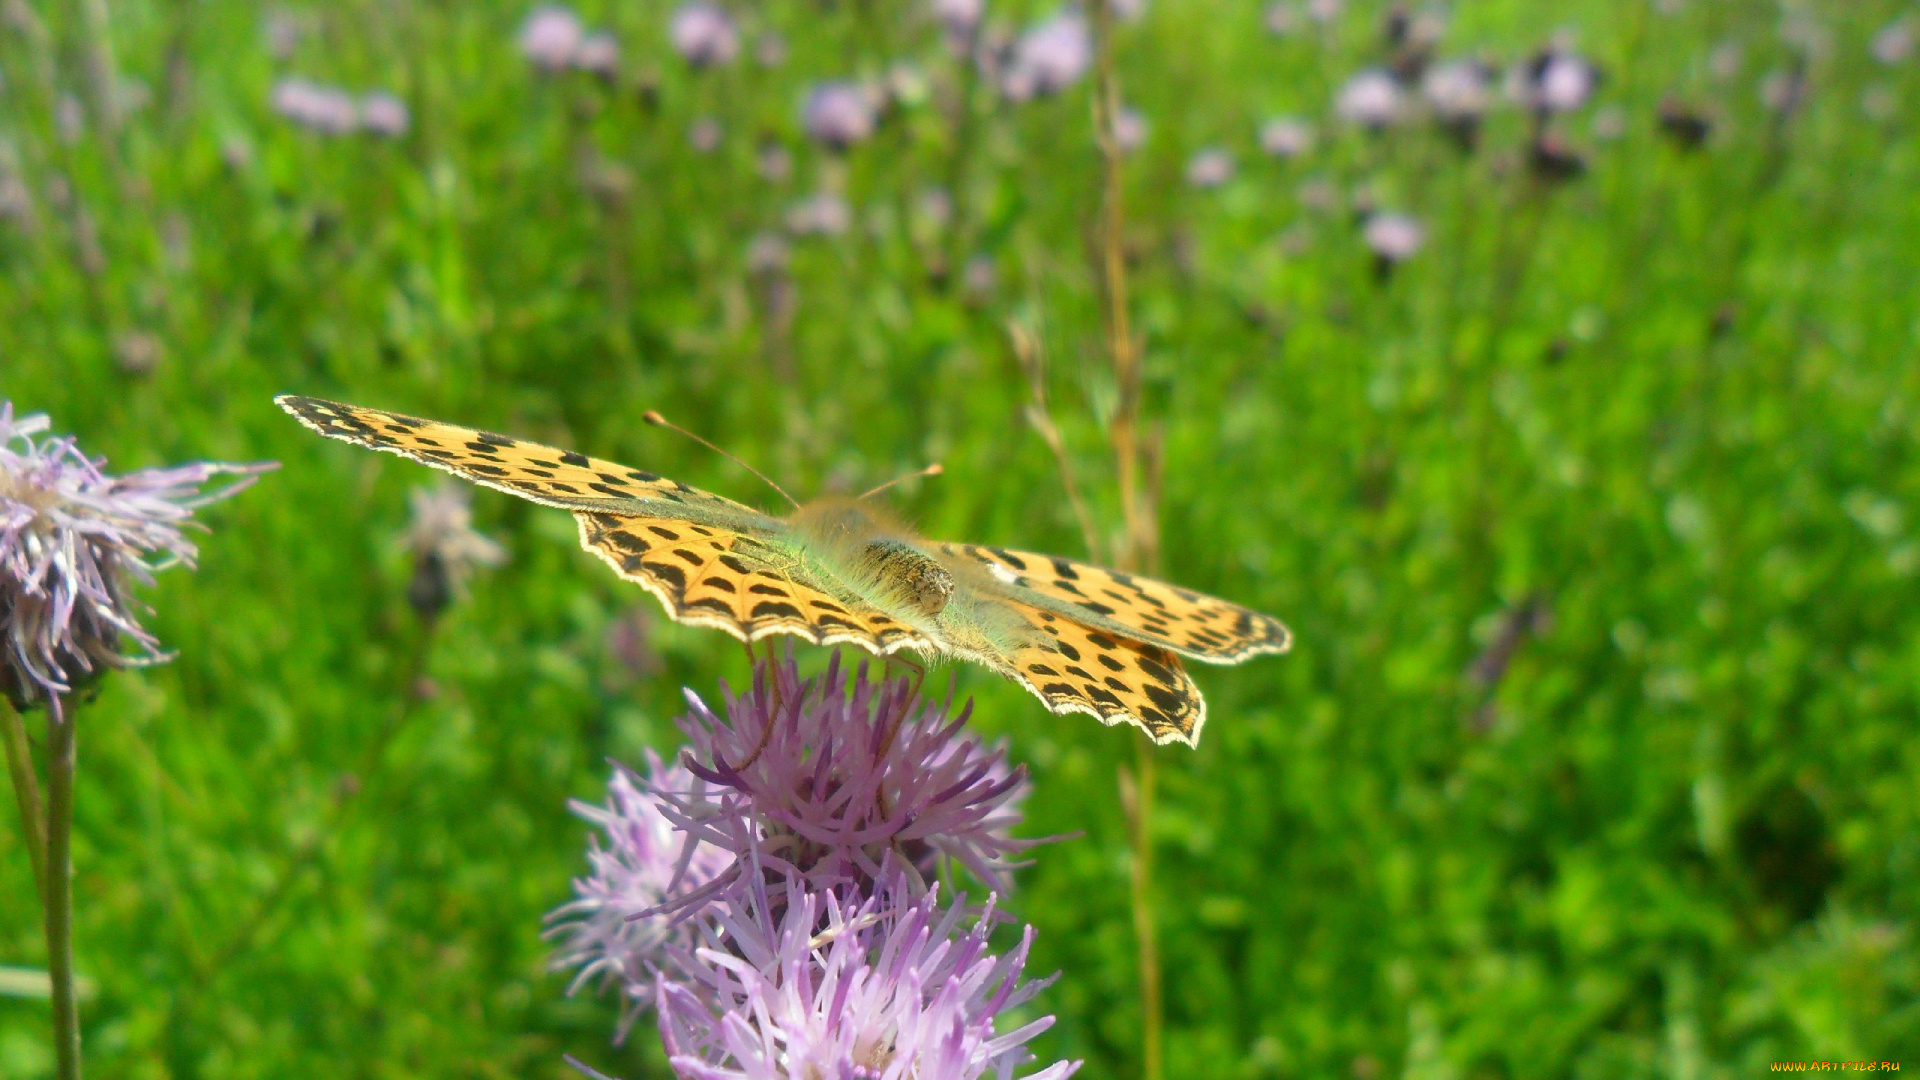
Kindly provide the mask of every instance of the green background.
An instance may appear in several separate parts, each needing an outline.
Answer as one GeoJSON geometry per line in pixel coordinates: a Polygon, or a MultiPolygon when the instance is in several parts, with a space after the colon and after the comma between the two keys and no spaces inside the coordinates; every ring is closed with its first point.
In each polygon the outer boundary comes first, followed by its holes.
{"type": "MultiPolygon", "coordinates": [[[[1505,106],[1466,155],[1421,120],[1374,137],[1334,124],[1329,102],[1351,72],[1386,59],[1380,4],[1272,37],[1257,4],[1159,0],[1118,32],[1122,95],[1151,125],[1125,176],[1149,426],[1162,433],[1164,575],[1280,615],[1299,638],[1292,655],[1197,673],[1212,716],[1199,750],[1163,748],[1154,832],[1170,1077],[1745,1077],[1785,1058],[1920,1060],[1920,768],[1915,338],[1920,336],[1920,74],[1872,59],[1868,40],[1910,4],[1671,1],[1457,4],[1438,51],[1514,63],[1562,31],[1606,70],[1597,102],[1553,124],[1589,170],[1561,183],[1528,170],[1526,116],[1505,106]],[[1365,201],[1417,215],[1428,242],[1397,272],[1377,274],[1354,216],[1365,201]],[[1261,156],[1256,126],[1279,112],[1314,120],[1318,145],[1290,163],[1261,156]],[[1655,121],[1668,95],[1715,121],[1706,146],[1684,151],[1655,121]],[[1189,156],[1209,144],[1235,152],[1235,178],[1210,191],[1183,182],[1189,156]],[[1758,88],[1805,57],[1805,107],[1774,116],[1758,88]],[[1514,647],[1499,679],[1475,677],[1503,639],[1514,647]]],[[[196,458],[281,461],[256,488],[207,511],[202,563],[148,593],[173,664],[112,679],[81,713],[76,896],[89,1068],[94,1077],[565,1076],[564,1051],[632,1080],[666,1075],[650,1025],[614,1049],[612,1000],[564,996],[539,930],[584,864],[585,827],[564,803],[603,794],[608,758],[674,746],[681,685],[709,696],[746,669],[737,643],[671,623],[577,547],[569,517],[482,491],[476,520],[512,552],[428,632],[405,603],[407,494],[426,470],[311,436],[270,404],[278,392],[330,395],[599,453],[771,508],[777,500],[732,465],[638,420],[653,407],[730,447],[800,493],[856,490],[936,458],[948,474],[889,496],[928,535],[1086,555],[1008,338],[1013,323],[1039,341],[1071,462],[1104,529],[1119,518],[1103,422],[1113,406],[1093,262],[1100,176],[1087,88],[1015,107],[965,75],[918,4],[777,0],[746,15],[741,60],[694,73],[669,48],[662,4],[591,4],[581,15],[621,40],[620,76],[540,75],[516,50],[523,4],[114,2],[108,23],[127,116],[105,124],[81,6],[9,2],[0,32],[0,393],[123,470],[196,458]],[[904,63],[925,87],[839,164],[803,139],[797,104],[815,79],[879,77],[904,63]],[[402,96],[414,118],[404,139],[314,134],[273,114],[269,86],[285,74],[402,96]],[[748,249],[821,183],[843,184],[856,227],[843,237],[793,238],[786,271],[753,271],[748,249]],[[790,179],[757,175],[762,143],[790,148],[790,179]],[[763,31],[785,39],[782,66],[753,61],[763,31]],[[699,117],[720,121],[717,152],[689,146],[699,117]],[[993,287],[968,289],[960,267],[991,258],[993,287]],[[951,193],[951,220],[928,215],[930,188],[951,193]]],[[[1040,929],[1033,970],[1065,972],[1040,1001],[1061,1020],[1037,1047],[1101,1079],[1141,1074],[1126,832],[1115,780],[1139,736],[1047,712],[1018,688],[965,668],[957,685],[1034,774],[1029,832],[1082,834],[1040,850],[1010,906],[1040,929]]],[[[0,829],[0,964],[44,966],[26,853],[0,829]]],[[[45,1000],[0,996],[0,1077],[48,1073],[45,1000]]],[[[994,2],[989,22],[1016,31],[1047,10],[994,2]]]]}

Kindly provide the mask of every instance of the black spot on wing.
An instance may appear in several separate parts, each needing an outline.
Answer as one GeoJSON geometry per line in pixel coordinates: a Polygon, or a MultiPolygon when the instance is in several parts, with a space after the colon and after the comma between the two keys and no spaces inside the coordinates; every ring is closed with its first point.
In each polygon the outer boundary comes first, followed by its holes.
{"type": "Polygon", "coordinates": [[[587,467],[590,463],[588,458],[583,454],[572,451],[562,452],[561,461],[568,465],[578,467],[587,467]]]}
{"type": "Polygon", "coordinates": [[[792,604],[779,601],[767,600],[754,605],[749,614],[754,618],[777,617],[795,619],[802,619],[802,612],[792,604]]]}

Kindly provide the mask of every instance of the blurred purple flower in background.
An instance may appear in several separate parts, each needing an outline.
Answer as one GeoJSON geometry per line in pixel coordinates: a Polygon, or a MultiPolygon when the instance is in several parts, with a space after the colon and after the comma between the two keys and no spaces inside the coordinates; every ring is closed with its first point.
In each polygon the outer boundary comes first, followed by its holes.
{"type": "Polygon", "coordinates": [[[848,231],[852,223],[852,210],[844,198],[830,191],[821,191],[790,206],[786,215],[786,223],[789,231],[798,236],[838,236],[848,231]]]}
{"type": "Polygon", "coordinates": [[[723,128],[719,121],[712,117],[699,117],[688,128],[688,144],[696,152],[702,154],[710,154],[719,148],[723,140],[723,128]]]}
{"type": "Polygon", "coordinates": [[[375,91],[363,95],[359,103],[359,122],[363,129],[374,134],[392,138],[404,137],[410,127],[410,113],[404,103],[390,93],[375,91]]]}
{"type": "Polygon", "coordinates": [[[1114,114],[1112,134],[1116,145],[1122,152],[1130,153],[1137,150],[1144,145],[1148,135],[1148,124],[1144,116],[1137,109],[1123,106],[1114,114]]]}
{"type": "Polygon", "coordinates": [[[582,38],[575,50],[572,61],[574,66],[580,70],[611,79],[617,72],[619,57],[618,43],[611,33],[604,31],[596,31],[582,38]]]}
{"type": "Polygon", "coordinates": [[[1306,9],[1310,18],[1321,24],[1328,24],[1339,18],[1344,6],[1344,0],[1308,0],[1306,9]]]}
{"type": "Polygon", "coordinates": [[[414,558],[414,573],[408,588],[409,603],[424,617],[433,618],[462,593],[475,568],[501,566],[508,558],[506,548],[472,528],[471,486],[448,479],[432,487],[416,487],[409,492],[411,518],[405,540],[414,558]]]}
{"type": "Polygon", "coordinates": [[[1077,11],[1067,9],[1032,27],[1014,44],[1011,61],[1001,80],[1002,91],[1011,100],[1022,101],[1063,92],[1086,74],[1093,60],[1092,41],[1085,18],[1077,11]]]}
{"type": "Polygon", "coordinates": [[[705,887],[729,861],[727,855],[676,830],[660,810],[659,790],[696,794],[704,785],[680,765],[668,767],[649,750],[645,777],[620,768],[614,772],[605,806],[573,801],[570,808],[600,830],[589,842],[590,875],[574,879],[575,900],[550,913],[547,936],[561,939],[550,966],[554,970],[578,969],[567,990],[570,996],[590,981],[617,988],[626,1000],[615,1041],[622,1041],[635,1018],[654,1004],[655,981],[670,945],[693,946],[699,937],[693,920],[674,921],[660,915],[636,919],[631,916],[657,908],[679,893],[705,887]]]}
{"type": "Polygon", "coordinates": [[[1383,271],[1409,259],[1424,245],[1425,230],[1417,220],[1403,213],[1391,212],[1374,212],[1367,217],[1363,230],[1364,241],[1376,257],[1376,263],[1383,271]]]}
{"type": "Polygon", "coordinates": [[[768,32],[761,35],[757,41],[754,53],[756,62],[762,67],[768,69],[778,68],[784,64],[789,53],[785,39],[779,33],[768,32]]]}
{"type": "Polygon", "coordinates": [[[338,88],[321,85],[305,79],[289,77],[277,81],[272,88],[272,107],[285,118],[300,126],[326,134],[347,134],[355,130],[361,121],[360,110],[352,95],[338,88]]]}
{"type": "Polygon", "coordinates": [[[1523,106],[1541,116],[1577,111],[1589,101],[1598,88],[1601,73],[1589,60],[1555,45],[1541,51],[1514,72],[1509,89],[1511,96],[1523,106]]]}
{"type": "Polygon", "coordinates": [[[1743,48],[1738,41],[1728,40],[1715,45],[1709,53],[1707,63],[1709,73],[1713,79],[1723,82],[1733,79],[1738,75],[1744,62],[1743,48]]]}
{"type": "Polygon", "coordinates": [[[776,139],[769,137],[763,139],[757,151],[755,165],[758,175],[768,183],[782,183],[790,177],[792,169],[792,157],[786,147],[776,139]]]}
{"type": "Polygon", "coordinates": [[[1402,91],[1393,76],[1385,69],[1373,68],[1358,72],[1342,86],[1336,97],[1335,111],[1342,120],[1372,130],[1380,130],[1399,122],[1404,107],[1402,91]]]}
{"type": "Polygon", "coordinates": [[[1262,151],[1271,156],[1283,159],[1290,159],[1304,154],[1311,149],[1313,135],[1311,127],[1298,117],[1282,116],[1269,119],[1259,130],[1259,140],[1262,151]]]}
{"type": "Polygon", "coordinates": [[[950,42],[963,46],[972,37],[984,14],[985,6],[984,0],[930,0],[930,8],[933,16],[941,25],[950,42]]]}
{"type": "Polygon", "coordinates": [[[0,689],[21,711],[41,701],[54,703],[112,668],[149,665],[169,659],[156,638],[139,623],[143,608],[132,598],[131,584],[152,585],[156,572],[178,565],[193,566],[198,548],[185,536],[195,510],[239,492],[275,463],[244,465],[200,463],[109,476],[102,471],[104,460],[85,457],[71,437],[39,438],[51,425],[44,413],[15,417],[11,403],[0,400],[0,689]],[[243,478],[217,491],[201,492],[200,487],[221,474],[243,478]]]}
{"type": "Polygon", "coordinates": [[[1277,36],[1286,36],[1296,28],[1296,14],[1292,4],[1283,1],[1269,4],[1264,13],[1264,25],[1269,32],[1277,36]]]}
{"type": "Polygon", "coordinates": [[[1759,97],[1762,105],[1782,119],[1790,116],[1803,105],[1809,88],[1803,67],[1796,65],[1771,71],[1762,79],[1759,89],[1759,97]]]}
{"type": "MultiPolygon", "coordinates": [[[[660,1027],[671,1067],[682,1080],[793,1080],[797,1078],[899,1080],[1006,1080],[1034,1058],[1025,1045],[1054,1022],[1046,1015],[1004,1033],[996,1032],[995,1018],[1024,1005],[1053,980],[1021,981],[1034,932],[1027,926],[1015,951],[1000,957],[989,952],[988,934],[999,917],[992,903],[973,921],[962,905],[940,906],[937,885],[916,896],[892,881],[865,896],[807,891],[791,878],[770,883],[756,867],[707,930],[706,948],[673,951],[679,970],[659,980],[660,1027]]],[[[1030,1080],[1064,1080],[1081,1063],[1062,1061],[1029,1075],[1030,1080]]]]}
{"type": "Polygon", "coordinates": [[[733,61],[739,50],[738,33],[730,16],[717,5],[697,1],[680,6],[672,15],[669,34],[673,46],[694,68],[724,65],[733,61]]]}
{"type": "Polygon", "coordinates": [[[1916,42],[1915,19],[1911,16],[1902,16],[1882,28],[1873,38],[1870,47],[1871,54],[1880,63],[1890,66],[1902,63],[1913,54],[1916,42]]]}
{"type": "Polygon", "coordinates": [[[1491,104],[1493,95],[1493,73],[1480,61],[1468,59],[1444,62],[1428,67],[1421,81],[1422,94],[1437,119],[1451,132],[1470,141],[1491,104]]]}
{"type": "Polygon", "coordinates": [[[584,35],[584,29],[578,17],[570,9],[557,5],[544,5],[534,9],[523,24],[520,36],[520,45],[523,55],[536,66],[550,72],[562,70],[572,63],[584,35]]]}
{"type": "Polygon", "coordinates": [[[1190,159],[1185,173],[1188,184],[1198,188],[1207,189],[1219,187],[1230,181],[1234,173],[1233,157],[1224,148],[1210,147],[1199,151],[1190,159]]]}
{"type": "Polygon", "coordinates": [[[864,89],[857,84],[841,81],[831,81],[818,84],[808,92],[802,107],[802,124],[808,136],[834,150],[845,150],[871,136],[876,123],[875,111],[864,89]]]}

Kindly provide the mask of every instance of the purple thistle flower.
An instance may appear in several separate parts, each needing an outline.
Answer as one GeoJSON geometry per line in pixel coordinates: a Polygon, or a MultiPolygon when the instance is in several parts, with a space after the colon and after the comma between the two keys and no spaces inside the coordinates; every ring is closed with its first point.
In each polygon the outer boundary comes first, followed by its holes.
{"type": "Polygon", "coordinates": [[[852,225],[852,209],[843,197],[830,191],[820,191],[793,204],[787,211],[786,222],[788,229],[797,236],[837,236],[845,233],[852,225]]]}
{"type": "Polygon", "coordinates": [[[1030,28],[1015,44],[1010,65],[1002,80],[1002,91],[1010,99],[1018,101],[1061,93],[1085,75],[1093,62],[1093,44],[1085,18],[1077,11],[1065,11],[1030,28]]]}
{"type": "Polygon", "coordinates": [[[972,705],[949,717],[949,708],[926,705],[905,680],[869,680],[864,663],[850,680],[837,654],[821,677],[803,682],[791,658],[759,665],[750,692],[726,697],[724,721],[689,691],[690,711],[677,722],[690,740],[683,757],[690,772],[713,786],[695,795],[660,791],[665,816],[700,841],[736,854],[734,864],[716,877],[711,893],[740,880],[750,848],[788,867],[813,888],[881,880],[884,865],[896,861],[919,889],[936,872],[940,856],[951,857],[996,891],[1009,892],[1013,857],[1042,841],[1010,838],[1027,785],[1025,768],[1008,766],[1004,746],[988,747],[961,732],[972,705]]]}
{"type": "Polygon", "coordinates": [[[582,38],[574,50],[571,63],[579,70],[610,79],[617,75],[619,56],[618,42],[610,32],[596,31],[582,38]]]}
{"type": "Polygon", "coordinates": [[[579,18],[570,9],[557,5],[544,5],[534,9],[523,25],[520,37],[520,45],[523,55],[536,66],[548,72],[561,71],[572,63],[585,33],[579,18]]]}
{"type": "Polygon", "coordinates": [[[101,471],[105,460],[85,457],[70,437],[34,439],[50,426],[44,413],[15,418],[11,402],[0,402],[0,651],[0,690],[21,710],[41,698],[55,703],[109,668],[154,664],[169,658],[140,620],[128,583],[151,584],[157,572],[175,565],[193,566],[198,549],[184,534],[195,510],[236,493],[276,463],[245,465],[198,463],[110,476],[101,471]],[[199,487],[222,473],[244,477],[218,491],[200,492],[199,487]],[[138,650],[133,656],[121,652],[123,642],[138,650]]]}
{"type": "Polygon", "coordinates": [[[1195,188],[1208,189],[1220,187],[1232,178],[1234,171],[1234,160],[1227,150],[1216,147],[1210,147],[1198,151],[1190,160],[1186,169],[1186,181],[1195,188]]]}
{"type": "Polygon", "coordinates": [[[984,14],[985,0],[931,0],[930,5],[933,16],[941,25],[950,42],[963,44],[972,37],[984,14]]]}
{"type": "Polygon", "coordinates": [[[475,568],[500,566],[508,559],[506,548],[472,528],[471,486],[446,480],[431,488],[415,487],[409,494],[412,516],[405,539],[414,559],[414,575],[408,587],[409,603],[424,617],[433,618],[464,591],[465,584],[475,568]]]}
{"type": "Polygon", "coordinates": [[[636,914],[657,909],[678,894],[707,885],[727,864],[725,854],[677,830],[661,811],[661,791],[697,794],[705,785],[681,766],[666,767],[656,753],[648,752],[648,774],[642,778],[621,767],[613,775],[605,807],[576,801],[570,804],[575,813],[597,826],[606,838],[594,837],[588,852],[591,874],[574,880],[576,899],[550,913],[548,936],[563,939],[550,964],[550,970],[578,969],[566,992],[571,995],[592,980],[617,987],[625,999],[615,1041],[623,1041],[634,1020],[655,1002],[656,977],[670,945],[691,946],[697,942],[696,924],[659,915],[634,920],[636,914]]]}
{"type": "Polygon", "coordinates": [[[284,78],[276,82],[272,89],[272,107],[285,118],[301,126],[326,134],[344,134],[352,132],[360,122],[360,110],[352,95],[341,89],[322,85],[300,78],[284,78]]]}
{"type": "MultiPolygon", "coordinates": [[[[705,948],[671,950],[679,970],[657,982],[661,1033],[672,1068],[684,1080],[788,1080],[795,1077],[870,1078],[874,1080],[963,1080],[991,1076],[1006,1080],[1033,1058],[1025,1044],[1054,1023],[1047,1015],[1000,1035],[993,1024],[998,1015],[1026,1003],[1053,980],[1021,981],[1034,931],[1028,926],[1014,952],[996,957],[988,951],[988,935],[998,918],[991,901],[972,927],[963,927],[967,912],[961,904],[940,907],[937,885],[910,901],[904,878],[861,899],[807,890],[793,877],[770,886],[757,870],[704,931],[705,948]]],[[[1030,1075],[1031,1080],[1065,1080],[1081,1063],[1062,1061],[1030,1075]]]]}
{"type": "Polygon", "coordinates": [[[739,49],[738,33],[730,16],[717,5],[697,1],[681,5],[673,14],[669,33],[673,47],[695,68],[725,65],[733,60],[739,49]]]}
{"type": "Polygon", "coordinates": [[[1259,133],[1259,140],[1262,150],[1271,156],[1284,159],[1300,156],[1312,148],[1313,130],[1303,121],[1295,117],[1283,116],[1271,119],[1262,126],[1259,133]]]}
{"type": "Polygon", "coordinates": [[[1399,122],[1403,109],[1403,96],[1398,83],[1385,69],[1373,68],[1356,73],[1340,90],[1335,101],[1335,111],[1345,121],[1372,130],[1380,130],[1399,122]]]}
{"type": "Polygon", "coordinates": [[[696,119],[688,131],[688,144],[696,153],[709,154],[717,150],[721,145],[724,135],[723,128],[718,120],[710,116],[696,119]]]}
{"type": "Polygon", "coordinates": [[[1587,103],[1598,89],[1601,77],[1598,69],[1587,59],[1557,46],[1542,50],[1513,74],[1508,91],[1522,106],[1541,116],[1576,111],[1587,103]]]}
{"type": "Polygon", "coordinates": [[[410,114],[405,104],[392,94],[376,91],[363,95],[359,103],[359,125],[367,132],[392,138],[400,138],[406,134],[410,126],[410,114]]]}
{"type": "Polygon", "coordinates": [[[1131,107],[1123,106],[1117,110],[1112,119],[1112,136],[1118,149],[1124,153],[1132,153],[1144,145],[1148,135],[1148,122],[1142,113],[1131,107]]]}
{"type": "Polygon", "coordinates": [[[802,125],[811,138],[835,150],[843,151],[873,135],[876,120],[873,106],[866,92],[858,84],[841,81],[830,81],[818,84],[808,92],[802,108],[802,125]]]}
{"type": "Polygon", "coordinates": [[[1897,19],[1883,27],[1872,39],[1870,50],[1875,59],[1884,65],[1891,66],[1903,63],[1915,50],[1917,33],[1914,19],[1910,15],[1897,19]]]}

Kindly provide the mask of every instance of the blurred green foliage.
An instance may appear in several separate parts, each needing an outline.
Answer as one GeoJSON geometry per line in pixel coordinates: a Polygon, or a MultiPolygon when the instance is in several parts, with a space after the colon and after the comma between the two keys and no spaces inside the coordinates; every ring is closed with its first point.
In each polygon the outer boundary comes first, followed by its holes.
{"type": "MultiPolygon", "coordinates": [[[[1334,124],[1329,103],[1349,74],[1388,59],[1379,4],[1271,35],[1256,4],[1158,0],[1118,31],[1122,95],[1150,124],[1127,168],[1128,245],[1161,459],[1165,576],[1279,614],[1298,634],[1294,655],[1197,673],[1213,717],[1199,751],[1162,750],[1156,902],[1166,971],[1169,1077],[1746,1077],[1780,1058],[1895,1059],[1920,1053],[1920,715],[1915,346],[1920,334],[1920,72],[1868,48],[1903,4],[1672,0],[1459,4],[1437,51],[1516,63],[1565,29],[1607,74],[1595,103],[1552,122],[1586,172],[1556,181],[1529,167],[1527,116],[1497,109],[1470,154],[1421,121],[1371,135],[1334,124]],[[1379,274],[1355,218],[1369,203],[1418,217],[1426,246],[1379,274]],[[1290,162],[1259,154],[1257,124],[1284,112],[1317,125],[1315,148],[1290,162]],[[1235,176],[1210,190],[1183,181],[1190,155],[1215,144],[1234,153],[1235,176]],[[1705,145],[1687,150],[1656,122],[1663,98],[1711,120],[1705,145]],[[1760,84],[1803,63],[1807,97],[1788,115],[1769,110],[1760,84]]],[[[200,570],[169,572],[150,598],[175,663],[117,678],[82,713],[76,892],[92,1076],[567,1076],[562,1051],[632,1079],[667,1075],[651,1030],[610,1048],[615,1008],[546,972],[540,921],[582,869],[585,827],[564,804],[602,793],[609,758],[672,745],[681,685],[710,696],[746,669],[737,643],[676,625],[578,549],[567,516],[481,492],[476,517],[513,552],[430,630],[407,608],[406,493],[427,471],[310,436],[270,404],[275,392],[310,393],[439,417],[602,454],[768,506],[770,494],[717,457],[637,422],[657,407],[805,492],[855,490],[936,458],[949,473],[893,497],[931,535],[1085,554],[1006,332],[1018,323],[1042,345],[1054,411],[1099,519],[1118,522],[1102,422],[1111,405],[1093,261],[1100,176],[1086,87],[1016,106],[951,56],[920,5],[788,0],[742,8],[742,57],[694,72],[671,51],[661,4],[585,6],[621,43],[619,75],[541,74],[518,54],[521,4],[113,4],[107,25],[121,92],[108,102],[87,6],[8,3],[0,30],[0,393],[123,469],[200,457],[284,463],[255,489],[210,511],[200,570]],[[405,137],[316,134],[273,113],[270,86],[285,75],[398,94],[412,112],[405,137]],[[874,138],[839,157],[805,141],[798,103],[812,81],[888,78],[900,93],[874,138]],[[853,229],[775,243],[794,204],[825,187],[845,195],[853,229]],[[711,153],[688,139],[703,117],[720,125],[711,153]],[[790,155],[789,177],[762,176],[769,147],[790,155]],[[754,59],[769,34],[785,44],[777,67],[754,59]]],[[[1138,735],[1048,713],[1018,688],[960,669],[958,688],[1035,772],[1031,832],[1084,834],[1040,851],[1012,907],[1041,928],[1035,970],[1065,972],[1041,1000],[1061,1017],[1042,1052],[1089,1059],[1083,1077],[1139,1076],[1139,1011],[1117,775],[1138,735]]],[[[44,964],[26,853],[0,829],[0,964],[44,964]]],[[[44,1001],[0,997],[0,1077],[48,1072],[44,1001]]],[[[995,2],[988,24],[1017,30],[1048,11],[995,2]]]]}

